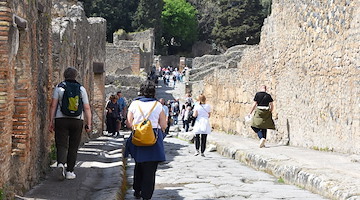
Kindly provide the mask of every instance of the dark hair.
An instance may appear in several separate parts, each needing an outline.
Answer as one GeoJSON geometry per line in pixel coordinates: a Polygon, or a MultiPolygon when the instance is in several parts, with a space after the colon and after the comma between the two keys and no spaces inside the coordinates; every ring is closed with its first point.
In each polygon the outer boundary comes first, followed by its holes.
{"type": "Polygon", "coordinates": [[[65,69],[64,74],[63,73],[65,80],[75,80],[78,74],[78,72],[76,68],[72,67],[67,67],[69,68],[65,69]]]}
{"type": "Polygon", "coordinates": [[[121,91],[118,91],[117,94],[122,93],[121,91]]]}
{"type": "Polygon", "coordinates": [[[145,81],[145,82],[141,84],[140,89],[140,96],[144,96],[148,98],[155,98],[155,83],[151,81],[145,81]]]}

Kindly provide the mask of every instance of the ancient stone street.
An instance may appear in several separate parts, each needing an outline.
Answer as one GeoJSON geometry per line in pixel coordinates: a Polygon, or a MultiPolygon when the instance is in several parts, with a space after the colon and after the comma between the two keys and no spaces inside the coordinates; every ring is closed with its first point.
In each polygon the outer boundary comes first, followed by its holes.
{"type": "MultiPolygon", "coordinates": [[[[182,140],[171,137],[165,139],[165,144],[167,161],[159,165],[156,178],[156,188],[152,199],[162,200],[165,199],[177,200],[214,199],[231,199],[235,200],[244,199],[292,199],[290,200],[301,199],[325,199],[325,198],[294,186],[284,184],[279,180],[272,176],[263,172],[257,171],[246,166],[238,161],[224,157],[215,152],[205,152],[205,157],[198,156],[194,156],[194,145],[182,140]]],[[[127,171],[129,181],[131,184],[134,163],[130,161],[127,171]]],[[[133,194],[133,190],[129,189],[125,199],[134,199],[133,194]]]]}
{"type": "MultiPolygon", "coordinates": [[[[235,160],[221,156],[216,152],[205,151],[205,157],[198,156],[194,156],[194,146],[195,145],[176,137],[180,132],[173,130],[180,130],[181,126],[181,122],[178,127],[174,126],[170,129],[174,131],[165,140],[165,148],[167,160],[159,165],[156,178],[156,186],[152,200],[153,199],[163,200],[164,199],[178,200],[213,199],[231,199],[235,200],[242,199],[325,199],[325,198],[294,186],[284,184],[281,179],[278,179],[264,172],[257,171],[235,160]]],[[[167,99],[180,98],[184,96],[184,83],[177,84],[175,88],[169,87],[165,87],[160,81],[160,85],[157,90],[157,97],[167,99]]],[[[125,199],[134,199],[132,187],[132,178],[134,166],[133,160],[129,159],[127,173],[129,185],[129,189],[126,195],[125,199]]]]}

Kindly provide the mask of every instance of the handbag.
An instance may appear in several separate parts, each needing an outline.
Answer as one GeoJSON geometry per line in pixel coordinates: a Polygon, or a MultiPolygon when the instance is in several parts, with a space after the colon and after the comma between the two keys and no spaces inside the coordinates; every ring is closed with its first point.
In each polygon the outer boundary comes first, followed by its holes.
{"type": "Polygon", "coordinates": [[[138,107],[139,109],[141,114],[144,119],[141,123],[133,125],[132,140],[131,138],[132,143],[136,146],[151,146],[155,144],[157,140],[158,136],[158,134],[155,134],[150,120],[148,119],[150,115],[155,107],[157,103],[156,101],[155,103],[149,112],[147,116],[144,116],[144,115],[139,105],[138,107]]]}

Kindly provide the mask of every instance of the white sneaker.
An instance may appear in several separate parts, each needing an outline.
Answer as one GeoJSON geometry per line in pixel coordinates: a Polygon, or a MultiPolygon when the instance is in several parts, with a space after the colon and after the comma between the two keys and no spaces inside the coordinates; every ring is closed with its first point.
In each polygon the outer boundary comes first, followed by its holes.
{"type": "Polygon", "coordinates": [[[194,155],[194,156],[198,156],[199,155],[199,151],[197,150],[194,155]]]}
{"type": "Polygon", "coordinates": [[[265,138],[261,138],[260,141],[260,148],[261,148],[265,147],[265,143],[266,139],[265,138]]]}
{"type": "Polygon", "coordinates": [[[76,177],[75,173],[73,172],[68,171],[67,173],[66,171],[66,179],[75,179],[76,177]]]}
{"type": "Polygon", "coordinates": [[[64,180],[65,178],[65,168],[63,164],[61,163],[60,162],[57,166],[57,172],[59,180],[64,180]]]}

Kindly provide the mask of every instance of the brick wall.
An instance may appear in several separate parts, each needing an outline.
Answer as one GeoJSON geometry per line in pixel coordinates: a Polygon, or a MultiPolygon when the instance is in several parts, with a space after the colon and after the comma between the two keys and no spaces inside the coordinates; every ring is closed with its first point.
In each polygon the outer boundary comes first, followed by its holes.
{"type": "MultiPolygon", "coordinates": [[[[77,67],[80,73],[79,81],[83,83],[89,94],[93,114],[96,121],[93,131],[99,135],[102,131],[105,90],[103,73],[93,74],[93,62],[105,63],[105,39],[106,23],[104,19],[100,18],[87,19],[83,11],[76,2],[66,8],[77,10],[79,12],[71,12],[75,18],[67,19],[60,22],[69,22],[69,26],[62,25],[63,30],[52,23],[52,1],[44,0],[29,1],[25,0],[16,0],[10,1],[0,0],[0,164],[0,187],[6,194],[6,199],[13,199],[14,193],[21,194],[35,184],[49,167],[50,159],[50,147],[53,143],[54,137],[48,130],[49,109],[54,86],[63,78],[63,71],[69,65],[77,67]],[[54,35],[58,30],[65,35],[54,35]],[[76,24],[78,28],[76,29],[72,25],[76,24]]],[[[68,2],[60,0],[62,5],[68,2]]]]}
{"type": "Polygon", "coordinates": [[[11,9],[6,1],[0,1],[0,66],[0,164],[0,174],[2,174],[2,178],[0,180],[0,188],[3,188],[8,182],[10,175],[10,162],[12,145],[11,144],[11,135],[12,125],[11,114],[10,112],[13,108],[11,101],[13,100],[12,90],[9,86],[11,85],[11,77],[13,77],[13,74],[9,68],[9,41],[9,35],[10,27],[12,22],[12,18],[11,9]]]}
{"type": "Polygon", "coordinates": [[[29,1],[0,1],[0,59],[1,57],[0,78],[1,89],[0,96],[0,162],[2,163],[0,167],[0,173],[2,177],[0,181],[0,188],[3,188],[8,199],[12,196],[11,192],[15,192],[20,193],[32,186],[40,176],[41,172],[48,167],[49,160],[48,160],[50,141],[49,134],[44,127],[47,127],[45,121],[48,111],[47,103],[49,102],[49,75],[51,72],[51,45],[48,31],[50,27],[49,21],[51,2],[41,0],[30,2],[29,1]]]}

